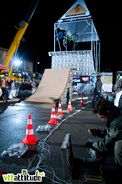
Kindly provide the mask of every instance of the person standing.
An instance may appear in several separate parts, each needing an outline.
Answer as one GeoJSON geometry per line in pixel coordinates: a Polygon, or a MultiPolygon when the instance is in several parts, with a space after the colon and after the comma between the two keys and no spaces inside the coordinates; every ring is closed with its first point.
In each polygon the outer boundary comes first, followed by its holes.
{"type": "Polygon", "coordinates": [[[101,76],[97,76],[97,81],[96,79],[95,86],[93,91],[93,95],[92,106],[94,107],[97,100],[101,99],[100,98],[101,93],[102,89],[102,85],[103,85],[101,80],[101,76]]]}
{"type": "Polygon", "coordinates": [[[16,97],[16,92],[15,81],[13,80],[11,80],[10,86],[9,99],[11,99],[15,97],[16,97]]]}
{"type": "Polygon", "coordinates": [[[2,93],[2,98],[5,94],[8,99],[8,82],[6,78],[5,79],[5,75],[1,81],[1,85],[2,93]]]}
{"type": "Polygon", "coordinates": [[[69,88],[68,86],[66,97],[66,104],[68,105],[70,97],[70,93],[69,88]]]}
{"type": "Polygon", "coordinates": [[[118,107],[122,110],[122,76],[120,76],[118,80],[116,82],[114,88],[115,96],[114,101],[114,105],[118,107]]]}

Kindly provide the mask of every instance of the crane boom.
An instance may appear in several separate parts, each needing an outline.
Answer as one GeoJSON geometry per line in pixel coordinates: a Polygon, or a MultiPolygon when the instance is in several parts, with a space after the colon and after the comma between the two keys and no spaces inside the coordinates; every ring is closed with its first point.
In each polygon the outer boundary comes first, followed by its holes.
{"type": "MultiPolygon", "coordinates": [[[[41,0],[33,0],[30,8],[28,12],[25,17],[25,20],[21,21],[18,27],[17,28],[18,30],[9,48],[5,58],[3,62],[3,65],[7,67],[9,67],[10,63],[10,62],[12,58],[19,46],[23,36],[28,26],[31,19],[35,12],[36,8],[37,8],[40,1],[41,0]]],[[[10,77],[11,73],[12,73],[12,69],[10,69],[9,72],[8,76],[10,77]]]]}
{"type": "Polygon", "coordinates": [[[24,25],[24,27],[18,30],[12,42],[6,55],[5,59],[3,63],[4,66],[8,67],[12,57],[13,57],[14,54],[18,47],[19,47],[20,43],[21,40],[29,24],[27,22],[23,21],[24,25]]]}

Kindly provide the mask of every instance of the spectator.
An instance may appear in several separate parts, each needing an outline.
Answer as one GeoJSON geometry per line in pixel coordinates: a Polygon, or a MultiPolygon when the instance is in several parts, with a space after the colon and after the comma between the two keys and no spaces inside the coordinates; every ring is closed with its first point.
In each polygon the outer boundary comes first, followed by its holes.
{"type": "Polygon", "coordinates": [[[0,98],[2,95],[2,90],[0,86],[0,98]]]}
{"type": "Polygon", "coordinates": [[[70,91],[68,86],[66,97],[66,101],[67,105],[68,105],[70,97],[70,91]]]}
{"type": "Polygon", "coordinates": [[[121,110],[122,108],[122,97],[121,99],[122,91],[122,76],[120,76],[118,80],[116,82],[114,87],[115,97],[114,101],[114,105],[120,108],[121,110]]]}
{"type": "Polygon", "coordinates": [[[102,85],[101,76],[97,76],[97,81],[96,79],[95,86],[93,92],[93,100],[92,102],[93,108],[95,104],[98,99],[99,101],[102,89],[102,85]]]}
{"type": "Polygon", "coordinates": [[[13,80],[11,80],[10,87],[9,99],[11,99],[15,97],[16,97],[16,92],[15,81],[13,80]]]}
{"type": "Polygon", "coordinates": [[[5,75],[1,81],[1,85],[0,83],[2,91],[2,95],[1,98],[5,95],[6,95],[8,99],[8,82],[6,78],[5,79],[5,75]]]}
{"type": "Polygon", "coordinates": [[[118,80],[116,82],[114,88],[114,92],[116,93],[122,91],[122,76],[120,76],[118,80]]]}

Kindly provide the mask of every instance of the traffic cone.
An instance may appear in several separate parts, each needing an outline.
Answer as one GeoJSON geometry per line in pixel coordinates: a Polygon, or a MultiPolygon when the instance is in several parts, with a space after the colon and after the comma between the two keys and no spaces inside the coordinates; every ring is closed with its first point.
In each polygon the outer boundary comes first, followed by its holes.
{"type": "Polygon", "coordinates": [[[32,117],[30,113],[28,116],[26,131],[26,135],[25,138],[20,142],[27,144],[35,144],[39,141],[34,135],[33,127],[32,122],[32,117]]]}
{"type": "Polygon", "coordinates": [[[58,121],[56,119],[55,109],[55,105],[52,106],[51,117],[48,123],[48,124],[52,124],[50,125],[54,124],[57,125],[58,123],[58,121]]]}
{"type": "Polygon", "coordinates": [[[64,115],[62,111],[62,108],[60,100],[58,106],[58,111],[56,115],[56,116],[60,116],[63,117],[64,115]]]}
{"type": "Polygon", "coordinates": [[[81,107],[84,107],[85,103],[84,105],[83,97],[81,97],[80,104],[81,107]]]}
{"type": "Polygon", "coordinates": [[[72,105],[71,104],[71,100],[69,100],[67,110],[68,113],[73,111],[72,105]]]}

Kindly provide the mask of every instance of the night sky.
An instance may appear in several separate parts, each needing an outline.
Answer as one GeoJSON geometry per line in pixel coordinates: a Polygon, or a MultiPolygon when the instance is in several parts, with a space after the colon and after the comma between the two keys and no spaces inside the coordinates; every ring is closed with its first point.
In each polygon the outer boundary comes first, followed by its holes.
{"type": "MultiPolygon", "coordinates": [[[[21,56],[28,59],[33,60],[36,62],[40,61],[40,66],[42,70],[46,68],[50,68],[51,64],[50,56],[49,58],[48,53],[49,51],[53,51],[54,43],[53,39],[54,33],[54,23],[74,4],[75,0],[50,0],[44,1],[46,0],[41,0],[38,7],[30,22],[29,27],[28,27],[20,44],[18,51],[21,56]]],[[[112,2],[114,1],[105,2],[108,0],[84,0],[91,14],[98,33],[100,38],[101,46],[101,71],[109,71],[122,70],[122,59],[121,55],[122,49],[121,42],[122,44],[122,33],[121,6],[119,1],[112,2]]],[[[33,0],[20,0],[16,1],[14,0],[8,1],[4,0],[1,4],[0,17],[0,47],[10,48],[9,47],[15,35],[16,31],[15,26],[22,20],[23,20],[33,0]]]]}

